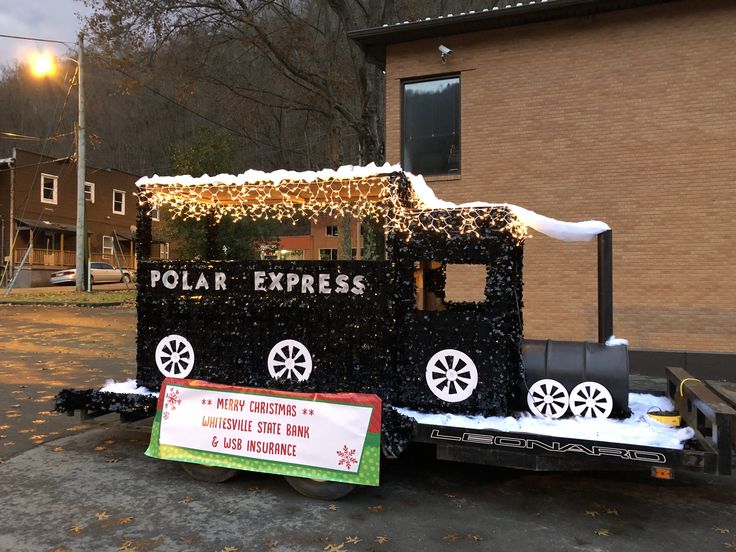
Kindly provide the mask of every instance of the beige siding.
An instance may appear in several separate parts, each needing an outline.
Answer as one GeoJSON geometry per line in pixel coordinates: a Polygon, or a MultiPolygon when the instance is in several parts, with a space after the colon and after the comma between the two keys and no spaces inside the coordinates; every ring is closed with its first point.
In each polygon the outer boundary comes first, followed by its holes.
{"type": "MultiPolygon", "coordinates": [[[[472,200],[511,202],[563,220],[602,219],[614,229],[614,265],[615,331],[637,348],[730,352],[736,349],[736,216],[736,55],[736,3],[724,1],[702,2],[691,0],[579,18],[390,46],[387,55],[387,160],[400,162],[400,95],[401,79],[451,73],[461,74],[462,176],[430,182],[439,197],[458,202],[472,200]],[[443,65],[436,49],[441,42],[455,51],[443,65]]],[[[525,336],[531,338],[596,339],[596,243],[566,244],[534,235],[525,249],[525,336]]]]}

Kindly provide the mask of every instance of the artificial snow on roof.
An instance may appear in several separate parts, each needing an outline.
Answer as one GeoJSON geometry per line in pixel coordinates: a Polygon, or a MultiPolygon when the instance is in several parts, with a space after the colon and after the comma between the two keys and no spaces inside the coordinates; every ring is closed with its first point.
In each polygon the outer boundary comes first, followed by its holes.
{"type": "Polygon", "coordinates": [[[580,241],[589,241],[599,234],[610,229],[608,225],[602,221],[592,220],[577,222],[570,222],[562,221],[541,215],[535,212],[516,205],[504,203],[499,204],[495,203],[474,202],[458,204],[438,199],[433,191],[427,184],[421,176],[416,176],[409,173],[408,176],[414,191],[423,205],[430,209],[466,208],[481,207],[507,207],[525,225],[541,233],[558,240],[571,242],[580,241]]]}
{"type": "Polygon", "coordinates": [[[204,175],[200,177],[193,177],[189,175],[141,177],[136,183],[139,188],[154,185],[170,186],[174,185],[185,186],[238,185],[253,185],[266,184],[277,186],[283,182],[311,182],[333,180],[343,180],[376,177],[402,171],[401,165],[392,165],[387,163],[379,167],[374,163],[363,166],[344,165],[335,170],[331,169],[325,169],[318,171],[302,171],[278,170],[271,172],[267,172],[251,169],[238,175],[222,174],[214,176],[204,175]]]}
{"type": "MultiPolygon", "coordinates": [[[[326,168],[320,171],[300,171],[279,170],[268,173],[256,170],[250,170],[237,175],[222,174],[214,176],[193,177],[189,175],[141,177],[136,183],[139,188],[150,186],[192,187],[201,186],[278,186],[282,183],[311,183],[319,181],[334,181],[380,177],[403,171],[400,165],[387,163],[381,166],[372,163],[365,166],[344,165],[335,170],[326,168]]],[[[603,222],[594,220],[575,222],[563,221],[541,215],[535,212],[513,204],[476,202],[457,204],[439,199],[421,176],[405,172],[422,209],[439,209],[501,207],[508,208],[524,225],[552,238],[568,242],[589,241],[599,234],[611,228],[603,222]]]]}

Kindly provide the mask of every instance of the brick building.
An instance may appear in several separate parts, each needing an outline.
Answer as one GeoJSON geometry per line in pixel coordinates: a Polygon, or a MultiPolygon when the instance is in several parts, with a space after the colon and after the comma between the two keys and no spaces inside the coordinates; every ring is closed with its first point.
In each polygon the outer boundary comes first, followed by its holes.
{"type": "MultiPolygon", "coordinates": [[[[736,161],[736,4],[728,0],[637,1],[633,0],[553,0],[538,2],[513,0],[488,10],[356,31],[350,34],[386,70],[387,160],[424,175],[439,197],[456,202],[474,201],[510,202],[561,220],[603,219],[613,228],[614,260],[614,330],[630,341],[632,369],[658,372],[663,365],[683,365],[705,378],[736,374],[736,230],[734,180],[736,161]],[[440,45],[453,52],[441,54],[440,45]]],[[[564,244],[536,234],[526,244],[524,270],[524,337],[572,340],[596,340],[596,243],[564,244]]],[[[480,279],[460,270],[460,288],[477,289],[480,279]]]]}
{"type": "MultiPolygon", "coordinates": [[[[75,161],[69,158],[58,159],[14,148],[12,157],[0,160],[0,250],[3,261],[3,285],[10,281],[14,273],[18,272],[14,286],[23,287],[48,285],[50,273],[62,268],[75,266],[76,235],[77,167],[75,161]]],[[[136,186],[137,176],[114,169],[102,169],[86,166],[86,212],[90,257],[90,262],[103,261],[120,268],[135,269],[134,241],[137,207],[136,186]]],[[[168,255],[168,244],[154,244],[156,257],[168,255]]]]}
{"type": "MultiPolygon", "coordinates": [[[[282,259],[299,260],[337,260],[342,238],[338,235],[341,229],[340,222],[334,219],[326,217],[321,217],[315,222],[311,222],[309,226],[309,234],[288,236],[282,235],[278,237],[278,257],[282,259]]],[[[351,225],[351,245],[353,259],[363,259],[363,253],[364,239],[360,221],[354,219],[351,225]]]]}

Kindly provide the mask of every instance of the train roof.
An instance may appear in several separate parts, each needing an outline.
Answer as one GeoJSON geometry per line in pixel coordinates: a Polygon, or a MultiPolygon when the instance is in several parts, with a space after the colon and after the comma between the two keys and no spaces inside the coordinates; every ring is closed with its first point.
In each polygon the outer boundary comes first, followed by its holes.
{"type": "Polygon", "coordinates": [[[224,174],[196,177],[188,175],[142,177],[137,182],[140,199],[155,207],[168,207],[176,217],[199,218],[211,212],[218,218],[228,214],[236,220],[244,217],[282,220],[323,215],[338,217],[346,211],[359,218],[386,217],[388,229],[400,230],[410,228],[417,214],[430,211],[460,213],[465,221],[463,231],[477,232],[478,228],[489,223],[506,228],[521,239],[529,228],[562,241],[587,241],[610,228],[601,221],[566,222],[544,216],[512,204],[474,202],[459,205],[439,199],[421,176],[404,172],[400,165],[387,164],[380,166],[373,164],[302,172],[282,170],[267,172],[252,170],[236,175],[224,174]]]}

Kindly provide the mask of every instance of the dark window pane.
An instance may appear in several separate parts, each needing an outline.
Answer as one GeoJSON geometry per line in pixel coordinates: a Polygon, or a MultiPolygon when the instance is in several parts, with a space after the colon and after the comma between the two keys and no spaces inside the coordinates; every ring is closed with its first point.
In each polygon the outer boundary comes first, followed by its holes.
{"type": "Polygon", "coordinates": [[[460,173],[460,82],[458,77],[448,78],[421,82],[405,83],[403,92],[402,163],[404,169],[415,174],[432,175],[460,173]]]}

